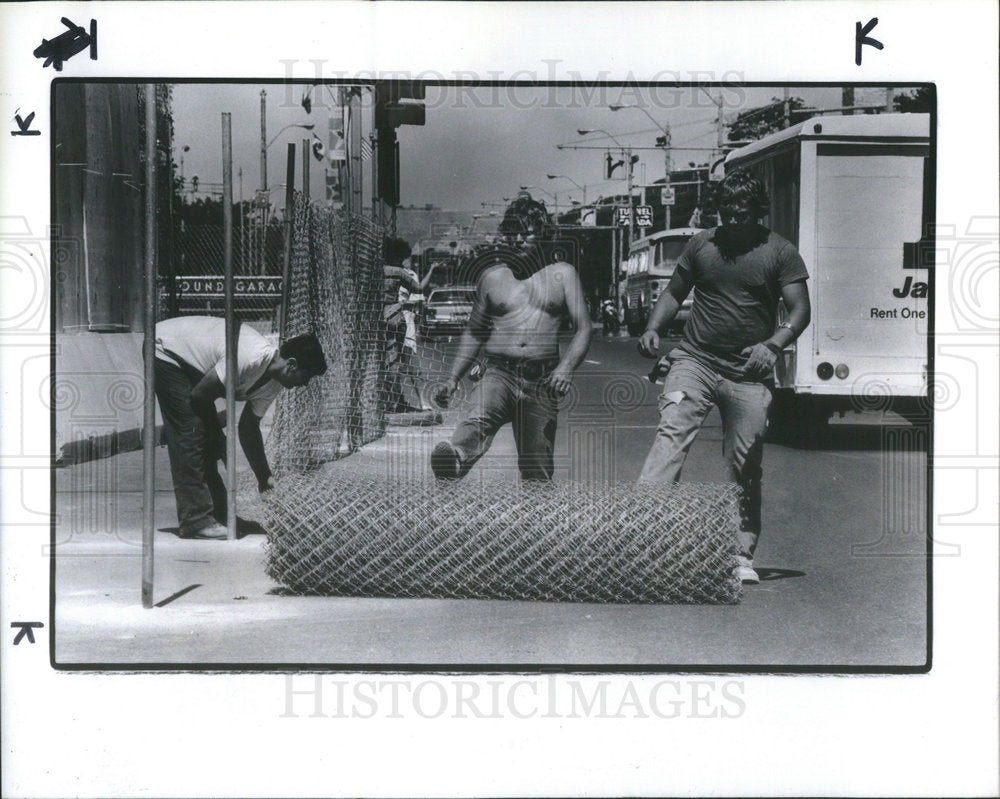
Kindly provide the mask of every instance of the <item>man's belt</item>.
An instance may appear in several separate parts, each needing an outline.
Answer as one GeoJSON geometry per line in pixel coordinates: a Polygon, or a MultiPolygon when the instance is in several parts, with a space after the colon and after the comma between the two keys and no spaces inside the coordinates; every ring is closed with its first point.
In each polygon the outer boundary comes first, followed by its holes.
{"type": "Polygon", "coordinates": [[[559,362],[558,356],[523,358],[513,358],[489,354],[484,357],[486,365],[501,369],[510,372],[523,379],[536,380],[546,376],[555,369],[559,362]]]}

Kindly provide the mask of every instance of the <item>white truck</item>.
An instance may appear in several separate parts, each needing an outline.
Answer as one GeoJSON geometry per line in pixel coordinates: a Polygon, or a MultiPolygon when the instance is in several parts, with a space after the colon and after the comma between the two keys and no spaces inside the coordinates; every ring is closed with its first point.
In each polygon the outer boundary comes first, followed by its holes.
{"type": "Polygon", "coordinates": [[[725,163],[726,173],[747,167],[764,179],[770,198],[770,210],[763,223],[796,245],[810,272],[811,323],[794,344],[785,350],[776,367],[777,401],[795,406],[795,415],[816,421],[833,411],[919,408],[928,395],[929,333],[932,317],[932,232],[934,197],[929,114],[884,114],[880,115],[814,117],[729,153],[725,163]]]}

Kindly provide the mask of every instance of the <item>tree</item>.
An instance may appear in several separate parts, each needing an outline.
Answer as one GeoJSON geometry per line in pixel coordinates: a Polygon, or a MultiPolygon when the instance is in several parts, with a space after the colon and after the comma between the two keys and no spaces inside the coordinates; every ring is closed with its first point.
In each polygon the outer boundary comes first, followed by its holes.
{"type": "Polygon", "coordinates": [[[906,94],[900,94],[894,98],[894,110],[898,112],[909,113],[928,113],[932,111],[934,106],[935,100],[934,88],[930,86],[916,88],[918,89],[906,94]]]}
{"type": "MultiPolygon", "coordinates": [[[[785,108],[785,101],[772,96],[772,103],[743,111],[728,125],[729,129],[728,136],[729,141],[741,141],[756,140],[786,127],[785,108]]],[[[795,112],[807,107],[805,103],[800,97],[792,97],[788,99],[789,117],[794,122],[795,112]]]]}

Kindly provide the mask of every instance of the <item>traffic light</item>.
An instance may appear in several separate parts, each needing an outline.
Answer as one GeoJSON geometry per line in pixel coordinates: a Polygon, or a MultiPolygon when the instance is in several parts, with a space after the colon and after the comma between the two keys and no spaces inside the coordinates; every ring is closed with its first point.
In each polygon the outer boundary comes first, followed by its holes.
{"type": "Polygon", "coordinates": [[[426,92],[425,83],[411,81],[393,80],[377,83],[375,89],[374,125],[377,129],[391,129],[404,125],[425,125],[426,108],[424,103],[412,101],[425,99],[426,92]]]}
{"type": "Polygon", "coordinates": [[[425,125],[425,103],[415,101],[424,99],[426,94],[425,83],[400,80],[378,82],[375,87],[374,126],[377,132],[377,196],[384,202],[393,207],[399,204],[400,191],[399,166],[399,149],[395,129],[401,125],[425,125]]]}
{"type": "Polygon", "coordinates": [[[391,206],[397,206],[399,202],[400,187],[399,172],[399,149],[395,129],[379,129],[377,143],[377,195],[382,201],[391,206]]]}

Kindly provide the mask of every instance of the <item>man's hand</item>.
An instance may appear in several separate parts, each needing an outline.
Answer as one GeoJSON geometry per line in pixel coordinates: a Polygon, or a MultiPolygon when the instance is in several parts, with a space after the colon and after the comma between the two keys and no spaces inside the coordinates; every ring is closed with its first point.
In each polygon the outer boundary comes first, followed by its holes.
{"type": "Polygon", "coordinates": [[[769,376],[774,367],[777,360],[777,354],[762,342],[749,347],[745,347],[740,356],[747,357],[747,361],[743,368],[743,376],[750,379],[759,380],[769,376]]]}
{"type": "Polygon", "coordinates": [[[646,330],[640,337],[638,343],[638,349],[641,354],[646,357],[653,358],[658,357],[658,353],[660,344],[659,336],[657,332],[653,330],[646,330]]]}
{"type": "Polygon", "coordinates": [[[261,495],[268,491],[272,490],[275,486],[273,476],[269,476],[262,480],[258,482],[258,490],[261,495]]]}
{"type": "Polygon", "coordinates": [[[442,386],[436,390],[433,396],[434,401],[443,408],[447,408],[453,395],[457,389],[458,381],[453,378],[448,378],[442,386]]]}
{"type": "Polygon", "coordinates": [[[559,396],[563,396],[569,391],[572,381],[572,372],[568,367],[558,366],[554,371],[544,378],[542,382],[546,384],[559,396]]]}

